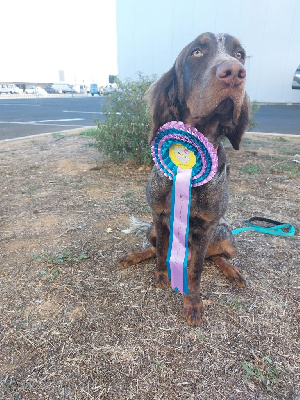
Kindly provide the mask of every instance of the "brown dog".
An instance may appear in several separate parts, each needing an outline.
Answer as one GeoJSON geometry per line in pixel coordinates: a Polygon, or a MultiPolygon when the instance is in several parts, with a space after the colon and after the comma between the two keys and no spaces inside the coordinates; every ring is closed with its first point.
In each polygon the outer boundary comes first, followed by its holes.
{"type": "MultiPolygon", "coordinates": [[[[245,90],[245,82],[246,72],[244,68],[245,51],[237,39],[227,34],[217,35],[210,33],[203,33],[181,51],[173,67],[158,80],[150,89],[148,96],[149,106],[153,119],[152,133],[150,139],[154,138],[159,127],[169,121],[181,121],[197,128],[214,145],[218,155],[218,169],[214,178],[203,186],[192,187],[189,229],[189,248],[191,257],[188,263],[188,275],[189,295],[184,294],[183,303],[183,313],[189,324],[196,325],[201,323],[203,308],[200,292],[200,282],[204,259],[209,258],[217,264],[225,275],[232,283],[242,287],[245,281],[239,270],[227,262],[224,258],[233,258],[236,248],[230,226],[223,217],[228,203],[228,183],[225,151],[221,141],[227,136],[234,149],[239,149],[241,138],[248,123],[249,115],[248,99],[245,90]]],[[[162,288],[169,285],[166,262],[169,238],[170,201],[172,188],[172,182],[162,174],[158,168],[154,166],[147,185],[147,199],[152,211],[153,220],[148,233],[148,239],[152,246],[146,250],[127,254],[119,261],[119,265],[125,267],[153,257],[157,256],[156,277],[156,285],[162,288]]]]}

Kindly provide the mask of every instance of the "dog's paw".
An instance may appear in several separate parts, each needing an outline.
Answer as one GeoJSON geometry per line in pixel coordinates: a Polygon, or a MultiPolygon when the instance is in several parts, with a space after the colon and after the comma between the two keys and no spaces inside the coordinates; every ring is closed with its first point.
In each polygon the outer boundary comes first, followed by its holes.
{"type": "Polygon", "coordinates": [[[118,259],[118,267],[121,268],[127,268],[131,266],[136,264],[137,262],[135,253],[131,252],[133,253],[128,253],[124,255],[118,259]]]}
{"type": "Polygon", "coordinates": [[[155,286],[161,288],[165,288],[169,286],[170,285],[170,281],[169,280],[167,271],[163,272],[159,271],[155,271],[155,286]]]}
{"type": "Polygon", "coordinates": [[[184,298],[184,303],[183,307],[182,314],[187,320],[188,325],[197,326],[201,325],[204,312],[202,300],[198,300],[200,301],[196,303],[191,302],[187,297],[184,298]]]}
{"type": "Polygon", "coordinates": [[[233,286],[237,286],[241,288],[245,286],[246,285],[246,281],[241,272],[236,268],[232,266],[232,269],[231,269],[229,274],[226,276],[228,280],[232,283],[233,286]]]}
{"type": "Polygon", "coordinates": [[[239,269],[234,266],[228,262],[222,257],[218,256],[211,257],[215,263],[221,270],[227,279],[235,286],[241,287],[245,286],[246,282],[246,281],[239,269]]]}

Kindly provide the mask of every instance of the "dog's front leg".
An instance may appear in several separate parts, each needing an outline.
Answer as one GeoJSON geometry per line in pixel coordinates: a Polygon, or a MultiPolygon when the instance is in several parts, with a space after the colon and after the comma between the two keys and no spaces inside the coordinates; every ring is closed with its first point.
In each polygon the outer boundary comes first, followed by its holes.
{"type": "Polygon", "coordinates": [[[205,234],[193,234],[192,236],[190,253],[191,255],[188,266],[188,277],[189,295],[184,294],[182,315],[187,318],[188,325],[200,325],[202,321],[203,311],[203,306],[200,293],[200,287],[201,277],[205,256],[209,242],[209,236],[207,231],[205,234]]]}
{"type": "Polygon", "coordinates": [[[169,240],[169,229],[166,223],[166,216],[163,214],[159,214],[154,216],[154,223],[156,234],[156,251],[157,261],[155,275],[155,282],[157,287],[165,287],[169,286],[169,280],[167,270],[167,266],[166,262],[168,250],[169,240]]]}

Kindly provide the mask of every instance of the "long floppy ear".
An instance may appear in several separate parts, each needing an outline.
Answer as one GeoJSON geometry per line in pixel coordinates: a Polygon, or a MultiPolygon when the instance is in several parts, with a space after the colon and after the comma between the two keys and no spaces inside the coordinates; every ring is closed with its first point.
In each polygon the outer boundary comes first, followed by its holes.
{"type": "Polygon", "coordinates": [[[235,150],[239,150],[240,143],[243,135],[248,124],[249,120],[249,110],[250,112],[249,103],[249,99],[247,95],[245,95],[244,101],[242,105],[241,112],[239,118],[238,123],[234,130],[230,131],[231,132],[226,133],[226,137],[228,138],[232,145],[235,150]]]}
{"type": "Polygon", "coordinates": [[[148,107],[150,112],[152,116],[152,131],[150,135],[150,142],[152,141],[159,127],[168,122],[175,120],[180,120],[179,115],[178,85],[176,76],[175,67],[174,66],[153,84],[152,84],[147,93],[146,98],[148,102],[148,107]]]}

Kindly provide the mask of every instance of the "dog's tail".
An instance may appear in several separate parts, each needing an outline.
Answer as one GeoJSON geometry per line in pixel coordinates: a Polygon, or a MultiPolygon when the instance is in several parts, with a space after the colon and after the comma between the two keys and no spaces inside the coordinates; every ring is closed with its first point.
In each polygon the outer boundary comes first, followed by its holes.
{"type": "Polygon", "coordinates": [[[136,235],[140,236],[142,239],[142,248],[146,248],[149,244],[148,238],[148,234],[152,227],[153,223],[151,223],[144,221],[138,219],[133,216],[131,216],[131,223],[129,228],[121,231],[126,234],[134,233],[136,235]]]}
{"type": "Polygon", "coordinates": [[[144,221],[138,219],[133,216],[131,216],[131,223],[129,228],[121,231],[126,234],[133,233],[137,235],[145,235],[149,230],[152,224],[153,223],[151,223],[144,221]]]}

